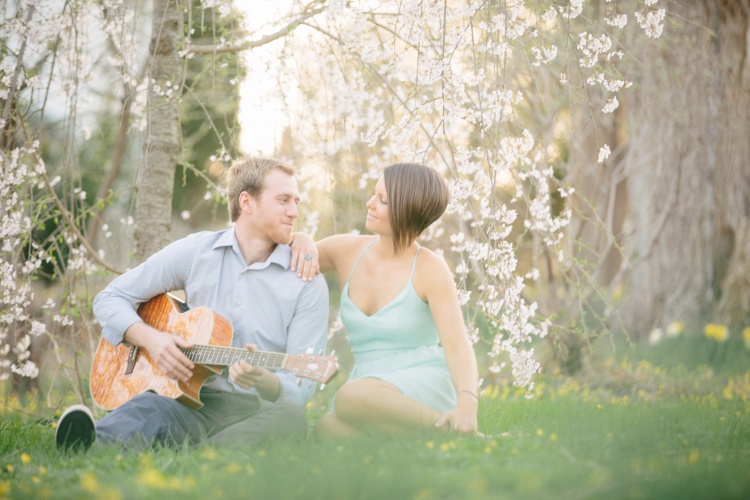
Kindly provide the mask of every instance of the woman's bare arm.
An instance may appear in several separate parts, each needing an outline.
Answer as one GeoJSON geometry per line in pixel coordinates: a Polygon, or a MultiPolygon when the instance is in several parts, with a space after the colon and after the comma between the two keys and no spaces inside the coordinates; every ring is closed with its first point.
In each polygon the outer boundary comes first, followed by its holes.
{"type": "Polygon", "coordinates": [[[477,433],[478,381],[478,371],[475,353],[468,337],[464,320],[458,301],[458,296],[452,273],[443,259],[430,251],[425,251],[423,257],[421,251],[418,264],[418,279],[419,289],[424,291],[423,297],[427,299],[445,354],[446,360],[458,398],[457,405],[438,420],[437,426],[447,426],[451,429],[461,433],[477,433]]]}

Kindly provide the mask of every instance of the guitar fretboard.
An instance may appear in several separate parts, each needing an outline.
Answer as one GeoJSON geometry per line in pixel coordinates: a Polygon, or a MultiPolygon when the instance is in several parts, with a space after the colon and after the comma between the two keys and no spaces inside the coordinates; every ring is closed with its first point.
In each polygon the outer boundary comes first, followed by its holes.
{"type": "Polygon", "coordinates": [[[230,366],[238,361],[243,360],[254,366],[265,368],[276,369],[283,368],[286,354],[269,352],[257,351],[252,352],[242,348],[207,345],[197,345],[192,348],[186,349],[180,349],[192,362],[199,364],[205,364],[221,366],[230,366]]]}

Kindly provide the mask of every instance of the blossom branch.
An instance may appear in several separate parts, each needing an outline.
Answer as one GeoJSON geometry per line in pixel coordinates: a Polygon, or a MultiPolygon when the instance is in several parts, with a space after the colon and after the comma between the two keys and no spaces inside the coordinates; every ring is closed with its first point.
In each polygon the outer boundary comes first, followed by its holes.
{"type": "MultiPolygon", "coordinates": [[[[28,35],[24,36],[24,37],[19,50],[16,67],[12,79],[2,116],[2,123],[6,123],[9,116],[17,89],[18,78],[21,72],[23,64],[23,58],[26,50],[28,35]]],[[[31,20],[34,10],[34,5],[27,5],[28,9],[29,9],[25,21],[27,25],[31,20]]],[[[2,138],[2,143],[3,145],[7,144],[5,134],[2,138]]]]}
{"type": "Polygon", "coordinates": [[[199,55],[206,54],[213,54],[230,53],[249,50],[265,45],[290,34],[294,29],[308,19],[324,11],[326,7],[318,7],[304,13],[299,17],[277,31],[271,34],[254,41],[248,41],[244,43],[236,45],[204,45],[192,46],[187,49],[186,53],[199,55]]]}
{"type": "MultiPolygon", "coordinates": [[[[87,251],[92,259],[104,268],[117,274],[122,274],[122,271],[113,267],[100,258],[97,251],[93,247],[86,237],[82,233],[75,223],[70,213],[61,201],[54,190],[45,170],[41,174],[45,187],[50,194],[63,219],[87,251]]],[[[27,141],[31,142],[25,123],[22,123],[22,130],[27,141]]],[[[43,160],[36,151],[33,151],[34,158],[39,164],[43,164],[43,160]]]]}

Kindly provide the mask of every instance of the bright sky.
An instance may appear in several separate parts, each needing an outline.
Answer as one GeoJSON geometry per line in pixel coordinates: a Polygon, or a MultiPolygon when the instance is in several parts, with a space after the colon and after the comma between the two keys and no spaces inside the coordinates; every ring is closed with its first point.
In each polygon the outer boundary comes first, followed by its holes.
{"type": "MultiPolygon", "coordinates": [[[[281,103],[271,93],[277,84],[273,78],[267,77],[267,68],[262,64],[258,55],[267,52],[270,48],[260,47],[244,54],[248,74],[246,80],[240,83],[240,104],[238,118],[241,126],[240,141],[241,147],[246,154],[256,153],[274,155],[279,147],[285,122],[281,103]]],[[[253,40],[276,31],[276,22],[289,10],[290,0],[277,0],[273,2],[234,0],[235,7],[244,15],[246,25],[253,35],[253,40]]]]}

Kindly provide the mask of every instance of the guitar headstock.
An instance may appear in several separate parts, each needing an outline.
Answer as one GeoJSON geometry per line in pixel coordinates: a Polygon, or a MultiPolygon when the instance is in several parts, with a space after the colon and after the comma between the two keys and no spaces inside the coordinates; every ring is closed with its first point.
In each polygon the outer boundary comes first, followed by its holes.
{"type": "Polygon", "coordinates": [[[284,368],[296,376],[311,379],[319,382],[323,384],[327,383],[338,371],[338,360],[333,354],[327,355],[323,354],[319,355],[305,353],[301,354],[289,354],[285,363],[284,368]]]}

